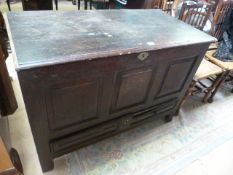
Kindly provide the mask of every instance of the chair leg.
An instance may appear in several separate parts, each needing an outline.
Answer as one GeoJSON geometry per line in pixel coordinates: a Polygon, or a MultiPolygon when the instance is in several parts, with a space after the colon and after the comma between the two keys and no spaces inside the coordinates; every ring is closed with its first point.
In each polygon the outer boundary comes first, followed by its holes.
{"type": "Polygon", "coordinates": [[[9,11],[11,11],[10,2],[10,0],[6,0],[9,11]]]}
{"type": "Polygon", "coordinates": [[[90,9],[92,10],[92,4],[93,4],[92,0],[89,1],[90,5],[90,9]]]}
{"type": "Polygon", "coordinates": [[[88,2],[88,0],[84,0],[84,9],[87,10],[88,2]]]}
{"type": "Polygon", "coordinates": [[[58,11],[58,0],[55,0],[56,11],[57,9],[58,11]]]}
{"type": "Polygon", "coordinates": [[[178,116],[180,109],[183,105],[187,99],[192,93],[197,81],[195,80],[193,80],[190,85],[186,92],[179,105],[178,106],[177,110],[175,114],[176,116],[177,114],[178,116]]]}
{"type": "Polygon", "coordinates": [[[80,10],[80,1],[82,0],[78,0],[78,10],[80,10]]]}
{"type": "Polygon", "coordinates": [[[225,79],[226,77],[229,73],[229,71],[227,71],[223,72],[224,73],[218,75],[216,79],[213,83],[210,88],[208,88],[207,92],[203,99],[204,104],[205,103],[207,102],[211,103],[213,102],[213,98],[215,95],[220,86],[225,79]]]}

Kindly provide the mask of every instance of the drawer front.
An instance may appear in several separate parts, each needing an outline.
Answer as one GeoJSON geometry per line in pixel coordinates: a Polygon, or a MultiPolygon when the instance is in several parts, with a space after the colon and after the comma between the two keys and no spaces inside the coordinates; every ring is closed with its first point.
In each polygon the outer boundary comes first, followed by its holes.
{"type": "Polygon", "coordinates": [[[164,113],[169,112],[173,110],[177,103],[177,99],[175,98],[167,101],[154,106],[133,114],[132,119],[131,125],[138,125],[145,122],[152,120],[158,116],[158,115],[162,115],[164,113]]]}
{"type": "Polygon", "coordinates": [[[151,121],[155,119],[159,116],[163,116],[163,114],[169,114],[174,108],[177,102],[177,99],[172,99],[170,100],[151,107],[144,110],[139,111],[135,113],[128,114],[112,121],[103,123],[103,124],[90,128],[84,130],[67,137],[62,138],[51,142],[50,146],[51,148],[51,152],[56,156],[63,154],[70,151],[87,145],[103,139],[120,132],[141,124],[145,122],[151,121]]]}
{"type": "Polygon", "coordinates": [[[75,134],[58,140],[51,143],[51,151],[56,154],[57,153],[72,149],[73,148],[77,148],[90,144],[107,137],[112,135],[115,133],[117,133],[118,127],[118,123],[116,122],[111,122],[109,123],[105,123],[95,127],[86,129],[75,134]]]}

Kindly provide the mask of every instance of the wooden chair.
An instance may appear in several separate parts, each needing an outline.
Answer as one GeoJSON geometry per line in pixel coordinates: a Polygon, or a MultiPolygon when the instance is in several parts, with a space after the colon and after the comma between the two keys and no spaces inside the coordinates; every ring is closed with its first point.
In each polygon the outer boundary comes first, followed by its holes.
{"type": "Polygon", "coordinates": [[[179,19],[193,26],[198,29],[203,30],[204,27],[207,21],[210,16],[211,12],[211,7],[212,9],[213,4],[207,3],[202,3],[198,2],[197,4],[193,4],[191,5],[186,2],[184,2],[181,9],[179,16],[179,19]]]}
{"type": "Polygon", "coordinates": [[[208,50],[216,50],[217,48],[218,42],[222,37],[223,32],[222,29],[222,25],[227,16],[228,12],[233,8],[233,0],[220,0],[218,4],[217,3],[216,12],[215,10],[213,20],[211,25],[211,29],[209,33],[211,35],[215,37],[218,41],[216,43],[212,43],[209,48],[208,50]]]}
{"type": "Polygon", "coordinates": [[[220,0],[217,6],[212,23],[212,28],[211,26],[210,34],[219,40],[220,39],[221,39],[223,33],[222,29],[222,25],[228,13],[233,7],[233,0],[220,0]]]}
{"type": "MultiPolygon", "coordinates": [[[[193,79],[193,80],[185,94],[179,106],[177,113],[178,115],[180,107],[184,104],[184,103],[188,97],[189,96],[195,94],[196,92],[200,92],[205,93],[205,94],[202,101],[206,103],[207,102],[211,103],[212,101],[213,103],[213,98],[222,83],[227,75],[227,71],[223,68],[218,66],[204,58],[201,63],[193,79]],[[209,81],[210,85],[206,85],[205,81],[209,81]]],[[[201,4],[187,5],[187,3],[184,3],[182,7],[179,19],[197,28],[198,29],[203,30],[204,27],[210,15],[212,4],[201,4]]]]}
{"type": "Polygon", "coordinates": [[[163,10],[165,12],[170,15],[172,15],[173,2],[174,4],[175,0],[174,0],[161,0],[159,6],[159,8],[163,10]]]}
{"type": "Polygon", "coordinates": [[[173,5],[172,3],[171,16],[175,17],[175,12],[177,9],[180,2],[179,0],[174,0],[173,5]]]}
{"type": "Polygon", "coordinates": [[[227,72],[222,68],[221,68],[210,62],[205,59],[203,59],[193,79],[193,80],[185,94],[179,106],[177,113],[178,115],[180,107],[184,104],[187,98],[191,95],[193,95],[200,92],[205,93],[205,94],[202,100],[205,104],[207,102],[211,103],[213,102],[213,98],[217,91],[219,87],[222,83],[227,74],[227,72]],[[210,86],[206,86],[204,81],[209,81],[211,85],[210,86]],[[213,80],[214,78],[214,82],[213,80]]]}

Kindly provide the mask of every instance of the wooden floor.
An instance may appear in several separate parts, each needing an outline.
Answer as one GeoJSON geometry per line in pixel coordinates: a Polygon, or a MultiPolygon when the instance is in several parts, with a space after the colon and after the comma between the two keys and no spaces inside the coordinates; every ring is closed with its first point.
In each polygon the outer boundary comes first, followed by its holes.
{"type": "Polygon", "coordinates": [[[7,152],[6,147],[1,137],[0,138],[0,156],[1,154],[0,163],[0,173],[5,171],[5,172],[13,167],[12,163],[11,162],[10,158],[8,154],[8,150],[7,152]]]}

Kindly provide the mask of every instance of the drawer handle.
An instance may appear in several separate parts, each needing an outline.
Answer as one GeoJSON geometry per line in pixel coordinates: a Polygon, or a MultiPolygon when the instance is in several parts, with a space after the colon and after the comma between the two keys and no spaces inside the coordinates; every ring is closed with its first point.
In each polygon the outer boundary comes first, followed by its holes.
{"type": "Polygon", "coordinates": [[[130,121],[129,119],[125,119],[127,120],[123,120],[122,124],[123,122],[123,125],[128,125],[130,121]]]}
{"type": "Polygon", "coordinates": [[[129,127],[131,123],[131,118],[125,118],[121,120],[119,127],[120,130],[123,130],[129,127]]]}

